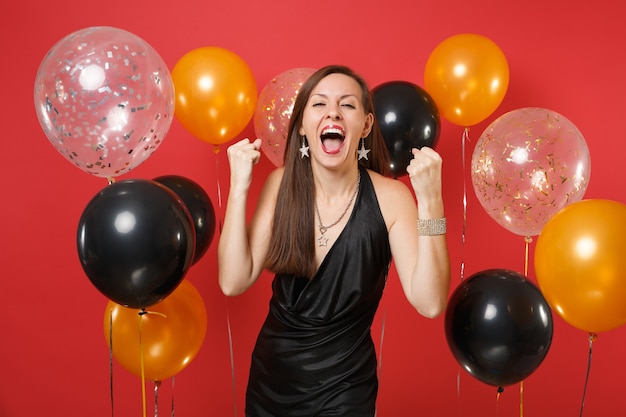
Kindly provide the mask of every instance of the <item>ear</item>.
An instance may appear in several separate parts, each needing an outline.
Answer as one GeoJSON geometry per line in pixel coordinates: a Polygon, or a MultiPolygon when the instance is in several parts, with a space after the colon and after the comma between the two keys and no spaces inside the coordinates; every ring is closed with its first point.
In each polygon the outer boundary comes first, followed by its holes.
{"type": "Polygon", "coordinates": [[[368,136],[373,126],[374,120],[374,116],[372,113],[368,113],[366,117],[366,118],[363,130],[360,138],[364,138],[368,136]]]}
{"type": "Polygon", "coordinates": [[[304,128],[301,125],[298,131],[299,135],[301,136],[305,136],[304,128]]]}

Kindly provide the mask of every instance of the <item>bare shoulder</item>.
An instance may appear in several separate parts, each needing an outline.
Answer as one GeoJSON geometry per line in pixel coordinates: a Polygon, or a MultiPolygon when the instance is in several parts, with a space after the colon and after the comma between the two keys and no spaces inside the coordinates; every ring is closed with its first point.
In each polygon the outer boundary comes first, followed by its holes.
{"type": "Polygon", "coordinates": [[[283,176],[284,171],[284,167],[278,167],[273,170],[270,173],[267,178],[268,181],[271,181],[280,183],[281,180],[283,176]]]}
{"type": "Polygon", "coordinates": [[[387,177],[373,171],[368,171],[378,198],[380,203],[381,202],[388,199],[401,198],[412,198],[411,192],[405,183],[400,180],[387,177]]]}
{"type": "Polygon", "coordinates": [[[416,204],[412,193],[408,186],[401,180],[387,177],[372,171],[368,171],[373,184],[377,199],[382,213],[389,229],[403,213],[411,212],[416,209],[416,204]]]}
{"type": "Polygon", "coordinates": [[[283,175],[284,169],[281,167],[270,172],[266,178],[262,187],[261,192],[257,201],[256,206],[252,220],[252,225],[256,226],[261,225],[269,225],[273,216],[278,194],[281,181],[283,175]]]}
{"type": "Polygon", "coordinates": [[[284,167],[279,167],[270,172],[270,173],[267,177],[264,184],[263,188],[264,188],[263,192],[268,193],[273,195],[277,194],[283,175],[284,171],[284,167]]]}

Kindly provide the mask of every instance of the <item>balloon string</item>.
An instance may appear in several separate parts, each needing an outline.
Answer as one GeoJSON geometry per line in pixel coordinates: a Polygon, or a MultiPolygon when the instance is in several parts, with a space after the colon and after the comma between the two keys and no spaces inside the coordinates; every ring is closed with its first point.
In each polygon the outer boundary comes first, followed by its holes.
{"type": "Polygon", "coordinates": [[[461,382],[461,372],[460,367],[457,372],[457,407],[458,415],[460,415],[461,404],[460,401],[461,394],[460,390],[461,382]]]}
{"type": "Polygon", "coordinates": [[[141,374],[142,396],[142,403],[143,417],[147,417],[146,394],[146,386],[144,360],[143,349],[142,336],[143,316],[147,314],[151,314],[158,315],[162,317],[167,318],[165,314],[159,312],[153,311],[147,311],[144,309],[140,309],[142,310],[138,313],[139,321],[139,336],[140,370],[141,374]]]}
{"type": "MultiPolygon", "coordinates": [[[[225,296],[226,316],[228,336],[231,371],[231,380],[233,400],[233,409],[235,417],[237,416],[237,408],[236,385],[235,376],[234,357],[232,337],[231,324],[227,296],[225,296]]],[[[224,217],[222,201],[222,196],[220,183],[219,156],[217,155],[219,152],[219,148],[217,145],[213,148],[216,155],[215,162],[216,160],[216,169],[218,205],[220,215],[218,228],[220,236],[223,228],[223,217],[224,217]]]]}
{"type": "MultiPolygon", "coordinates": [[[[528,275],[529,259],[529,246],[532,241],[532,237],[527,236],[524,238],[525,244],[525,251],[524,270],[524,274],[527,278],[528,275]]],[[[520,417],[523,417],[523,397],[524,385],[524,381],[521,381],[519,389],[520,399],[519,407],[520,413],[520,417]]]]}
{"type": "Polygon", "coordinates": [[[463,205],[463,216],[461,242],[461,255],[460,276],[461,282],[464,278],[465,267],[464,254],[466,236],[467,214],[467,197],[466,174],[466,165],[465,161],[466,157],[466,143],[469,139],[469,128],[466,127],[463,132],[462,137],[462,159],[463,181],[463,197],[462,201],[463,205]]]}
{"type": "Polygon", "coordinates": [[[223,227],[223,218],[224,216],[222,202],[222,197],[220,181],[219,158],[218,151],[214,150],[216,157],[215,159],[216,163],[216,174],[217,182],[216,186],[217,190],[218,206],[220,214],[219,218],[219,222],[218,227],[220,235],[223,227]]]}
{"type": "MultiPolygon", "coordinates": [[[[383,344],[385,332],[386,313],[386,309],[387,308],[383,307],[383,313],[381,329],[381,333],[379,346],[378,367],[378,379],[380,380],[382,373],[382,360],[383,344]]],[[[377,409],[376,407],[374,417],[378,416],[377,415],[377,409]]]]}
{"type": "Polygon", "coordinates": [[[521,381],[519,385],[519,415],[520,417],[524,417],[524,381],[521,381]]]}
{"type": "Polygon", "coordinates": [[[528,236],[526,236],[524,240],[525,240],[525,255],[524,272],[524,276],[528,276],[529,256],[529,246],[531,242],[532,244],[532,237],[528,236]]]}
{"type": "Polygon", "coordinates": [[[143,316],[145,313],[145,309],[143,309],[138,313],[139,319],[139,338],[140,360],[141,383],[142,387],[142,406],[143,414],[142,412],[143,417],[146,417],[146,401],[145,380],[145,376],[143,352],[142,339],[142,334],[143,316]]]}
{"type": "Polygon", "coordinates": [[[383,313],[381,329],[380,343],[379,352],[378,367],[379,379],[382,374],[382,361],[383,345],[385,333],[386,319],[386,308],[383,308],[383,313]]]}
{"type": "Polygon", "coordinates": [[[110,383],[110,393],[111,409],[111,413],[112,417],[114,417],[114,407],[113,374],[113,312],[114,311],[110,310],[109,319],[109,339],[110,343],[109,356],[110,383]]]}
{"type": "Polygon", "coordinates": [[[230,360],[231,368],[231,374],[232,388],[233,398],[234,416],[237,417],[236,387],[235,380],[235,374],[234,359],[232,338],[231,325],[228,306],[228,300],[226,296],[225,298],[226,307],[227,323],[228,336],[229,344],[230,360]]]}
{"type": "Polygon", "coordinates": [[[498,387],[497,391],[496,402],[496,417],[499,417],[499,408],[500,398],[503,391],[504,393],[504,388],[502,387],[498,387]]]}
{"type": "MultiPolygon", "coordinates": [[[[462,138],[462,163],[463,185],[462,208],[463,206],[462,221],[461,246],[460,280],[464,281],[465,265],[465,255],[464,257],[465,249],[466,234],[467,220],[467,197],[466,174],[466,142],[469,141],[469,128],[465,127],[463,131],[462,138]]],[[[461,378],[461,370],[458,368],[457,377],[457,399],[460,408],[461,378]]]]}
{"type": "Polygon", "coordinates": [[[174,397],[174,390],[175,376],[172,376],[171,381],[171,390],[172,394],[171,407],[171,417],[173,417],[175,416],[174,397]]]}
{"type": "Polygon", "coordinates": [[[155,398],[154,405],[154,416],[157,417],[158,417],[158,398],[159,388],[161,384],[161,381],[154,381],[154,400],[155,398]]]}
{"type": "Polygon", "coordinates": [[[596,333],[589,333],[589,347],[588,364],[587,368],[585,381],[581,406],[580,413],[580,417],[582,417],[585,399],[587,388],[591,365],[592,358],[592,354],[593,342],[598,339],[596,333]]]}

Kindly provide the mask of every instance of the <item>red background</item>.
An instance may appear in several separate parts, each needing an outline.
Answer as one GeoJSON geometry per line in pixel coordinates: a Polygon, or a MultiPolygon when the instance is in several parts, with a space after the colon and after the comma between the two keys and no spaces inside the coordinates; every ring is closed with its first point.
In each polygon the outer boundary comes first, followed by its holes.
{"type": "MultiPolygon", "coordinates": [[[[78,262],[75,237],[78,220],[88,201],[106,184],[106,180],[86,174],[67,162],[48,141],[38,123],[33,104],[34,78],[40,62],[54,43],[75,30],[98,25],[116,26],[132,32],[149,42],[171,68],[184,53],[201,46],[222,46],[240,55],[252,69],[260,91],[271,78],[287,69],[339,63],[350,65],[367,78],[372,87],[390,80],[408,80],[423,86],[423,71],[430,52],[447,37],[460,33],[477,33],[489,37],[501,47],[510,66],[510,82],[506,97],[494,114],[470,129],[465,156],[461,146],[462,128],[443,120],[438,149],[444,159],[444,187],[454,287],[460,282],[460,265],[465,264],[465,276],[491,267],[525,271],[525,243],[487,216],[475,196],[463,164],[469,165],[473,145],[487,125],[504,112],[528,106],[544,107],[562,113],[582,130],[591,153],[591,179],[584,198],[604,198],[626,203],[626,189],[622,167],[626,144],[624,131],[626,47],[626,7],[621,0],[597,0],[592,2],[463,0],[309,1],[125,1],[91,2],[68,0],[61,2],[5,2],[0,18],[2,47],[0,118],[2,125],[0,176],[2,182],[0,274],[0,417],[112,415],[108,348],[104,341],[102,321],[107,300],[89,283],[78,262]],[[461,245],[464,183],[468,185],[466,243],[461,245]]],[[[392,274],[373,331],[378,347],[384,330],[378,416],[518,416],[520,404],[526,416],[579,415],[589,354],[587,334],[568,325],[555,314],[554,342],[544,362],[522,385],[508,386],[498,399],[495,388],[479,382],[459,368],[448,348],[443,331],[443,317],[431,321],[418,316],[403,298],[396,276],[392,274]]],[[[216,239],[206,255],[186,275],[202,293],[208,314],[208,329],[202,349],[193,362],[172,381],[164,381],[159,394],[159,413],[169,413],[173,396],[176,416],[241,416],[251,348],[268,306],[270,276],[265,275],[249,293],[226,300],[216,284],[216,239]],[[232,374],[228,326],[232,332],[234,380],[232,374]]],[[[215,154],[211,145],[194,139],[175,120],[165,142],[146,162],[120,179],[176,174],[195,180],[209,193],[221,216],[217,189],[227,193],[228,171],[224,146],[215,154]]],[[[594,350],[584,408],[585,417],[624,415],[624,328],[600,334],[594,350]]],[[[114,364],[114,415],[120,417],[142,415],[141,380],[114,364]]],[[[273,165],[264,157],[256,172],[251,201],[273,165]]],[[[148,414],[152,414],[154,397],[148,382],[148,414]]],[[[255,136],[252,122],[239,137],[255,136]]],[[[532,263],[533,242],[530,246],[529,276],[534,279],[532,263]]]]}

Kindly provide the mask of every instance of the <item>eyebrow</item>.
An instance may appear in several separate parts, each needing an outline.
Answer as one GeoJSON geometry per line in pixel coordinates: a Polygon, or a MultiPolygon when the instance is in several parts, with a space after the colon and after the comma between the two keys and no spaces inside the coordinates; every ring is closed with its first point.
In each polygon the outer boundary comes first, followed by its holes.
{"type": "MultiPolygon", "coordinates": [[[[340,95],[340,99],[344,99],[346,98],[353,97],[358,99],[358,96],[354,94],[345,94],[341,96],[340,95]]],[[[328,96],[326,94],[322,93],[314,93],[310,95],[312,96],[310,97],[319,96],[324,98],[328,98],[328,96]]]]}

